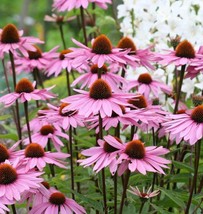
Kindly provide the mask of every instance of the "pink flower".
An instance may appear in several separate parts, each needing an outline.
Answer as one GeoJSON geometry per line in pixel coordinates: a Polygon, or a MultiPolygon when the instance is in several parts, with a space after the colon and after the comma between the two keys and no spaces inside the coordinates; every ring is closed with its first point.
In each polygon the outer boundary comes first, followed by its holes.
{"type": "Polygon", "coordinates": [[[32,188],[34,189],[39,187],[39,183],[43,181],[43,179],[38,177],[43,173],[32,170],[31,170],[27,172],[26,173],[22,166],[18,164],[19,162],[17,161],[11,165],[9,161],[5,161],[7,162],[0,164],[0,198],[2,198],[11,202],[15,203],[15,200],[19,201],[23,192],[32,188]]]}
{"type": "Polygon", "coordinates": [[[118,173],[119,177],[121,175],[128,169],[132,172],[137,171],[145,175],[147,171],[152,172],[157,172],[163,174],[165,174],[162,168],[169,168],[165,165],[170,163],[170,161],[165,159],[161,157],[158,156],[166,154],[170,151],[160,146],[161,147],[151,146],[145,147],[143,142],[137,139],[133,139],[133,140],[125,144],[122,144],[122,148],[119,154],[118,163],[120,165],[118,169],[118,173]]]}
{"type": "Polygon", "coordinates": [[[66,72],[70,72],[73,69],[78,70],[76,71],[81,72],[82,70],[87,68],[87,65],[84,63],[79,66],[76,68],[73,64],[73,59],[68,58],[69,53],[73,52],[71,51],[73,50],[67,49],[65,50],[64,50],[59,53],[57,53],[57,57],[50,62],[49,63],[46,68],[45,74],[49,77],[49,76],[54,75],[55,77],[59,75],[62,71],[62,70],[66,69],[66,72]]]}
{"type": "Polygon", "coordinates": [[[76,91],[80,93],[81,94],[74,95],[61,100],[65,103],[70,103],[70,105],[69,105],[63,109],[64,114],[67,111],[74,110],[78,110],[78,113],[85,116],[85,117],[89,117],[91,115],[95,115],[100,113],[102,118],[106,116],[111,116],[113,112],[113,111],[119,115],[123,115],[120,105],[126,106],[129,105],[126,100],[135,96],[131,94],[117,93],[112,93],[112,89],[110,87],[104,80],[100,79],[99,79],[95,81],[91,87],[89,92],[84,91],[80,90],[74,90],[76,91]]]}
{"type": "Polygon", "coordinates": [[[35,89],[35,82],[32,84],[28,79],[24,78],[22,78],[17,84],[15,90],[15,92],[10,93],[1,97],[0,100],[1,104],[2,103],[7,107],[11,106],[17,99],[20,99],[20,102],[23,103],[27,101],[34,100],[44,100],[55,97],[55,95],[48,91],[54,87],[52,87],[45,89],[35,89]]]}
{"type": "Polygon", "coordinates": [[[188,65],[186,76],[184,77],[189,78],[191,78],[192,79],[198,75],[202,70],[203,72],[203,65],[202,61],[203,55],[203,46],[200,46],[200,47],[197,53],[202,56],[198,58],[193,61],[190,65],[189,67],[188,65]]]}
{"type": "MultiPolygon", "coordinates": [[[[40,131],[31,135],[32,142],[35,142],[41,145],[43,148],[46,147],[47,143],[48,143],[49,139],[53,142],[53,144],[56,149],[56,150],[60,152],[60,147],[65,145],[63,143],[59,138],[59,137],[66,138],[64,139],[69,140],[69,136],[68,135],[64,133],[59,130],[55,129],[52,125],[45,125],[41,127],[40,131]]],[[[29,144],[29,140],[28,138],[24,140],[24,144],[27,145],[29,144]]]]}
{"type": "Polygon", "coordinates": [[[70,0],[72,1],[66,0],[54,0],[54,2],[52,6],[53,6],[53,8],[61,12],[68,11],[69,11],[75,8],[81,8],[79,7],[87,8],[89,3],[89,0],[70,0]]]}
{"type": "Polygon", "coordinates": [[[59,127],[56,129],[64,128],[62,129],[67,130],[72,126],[73,128],[82,127],[84,126],[83,119],[84,121],[84,118],[81,114],[80,116],[76,110],[65,112],[67,113],[63,113],[63,109],[68,105],[67,103],[63,103],[58,107],[54,106],[50,104],[47,104],[49,108],[48,110],[44,110],[38,111],[44,115],[43,118],[46,118],[46,121],[51,124],[55,123],[54,124],[54,127],[59,127]]]}
{"type": "Polygon", "coordinates": [[[201,54],[195,53],[195,51],[191,43],[186,40],[185,40],[181,42],[180,43],[176,48],[175,51],[167,50],[168,53],[166,54],[155,54],[156,61],[161,64],[165,66],[166,65],[173,64],[176,66],[190,65],[193,62],[198,58],[200,57],[201,59],[202,55],[201,54]]]}
{"type": "Polygon", "coordinates": [[[104,9],[107,9],[107,5],[105,4],[110,3],[111,3],[111,0],[70,0],[72,1],[68,0],[54,0],[53,7],[55,9],[61,12],[68,11],[69,11],[76,8],[76,9],[82,7],[86,9],[88,7],[89,3],[94,3],[98,6],[104,9]]]}
{"type": "MultiPolygon", "coordinates": [[[[38,132],[41,128],[41,127],[45,125],[49,125],[49,124],[47,120],[47,119],[42,112],[39,112],[41,111],[48,110],[48,107],[46,107],[42,108],[41,110],[39,110],[36,116],[36,117],[29,121],[30,131],[34,132],[34,133],[38,132]]],[[[27,124],[25,124],[22,129],[22,131],[27,131],[27,124]]],[[[55,124],[51,124],[54,126],[55,128],[55,124]]]]}
{"type": "Polygon", "coordinates": [[[172,92],[172,88],[167,85],[166,84],[153,79],[149,73],[142,73],[144,74],[140,74],[137,80],[128,81],[130,82],[127,85],[127,90],[134,88],[136,89],[138,93],[142,94],[147,98],[149,98],[150,93],[151,93],[156,97],[160,96],[159,95],[160,90],[167,94],[171,94],[172,92]]]}
{"type": "Polygon", "coordinates": [[[112,63],[122,64],[120,65],[122,65],[130,63],[131,64],[136,64],[135,59],[136,58],[127,54],[131,51],[129,50],[123,50],[119,48],[116,48],[112,47],[111,40],[110,42],[109,38],[102,34],[92,41],[92,48],[90,48],[77,41],[74,39],[72,39],[74,43],[80,47],[81,48],[71,48],[72,52],[67,55],[65,55],[69,58],[74,59],[73,64],[76,68],[81,66],[83,63],[87,63],[89,61],[93,64],[97,64],[100,69],[105,63],[113,64],[112,63]]]}
{"type": "Polygon", "coordinates": [[[61,161],[61,159],[66,159],[64,158],[70,157],[70,155],[59,152],[48,152],[50,151],[45,152],[44,150],[39,144],[35,143],[32,143],[28,145],[27,146],[24,150],[18,151],[18,156],[20,160],[20,164],[21,164],[25,167],[25,171],[28,171],[34,168],[35,167],[37,167],[39,171],[42,171],[46,164],[53,164],[61,168],[68,168],[65,166],[65,162],[61,161]]]}
{"type": "Polygon", "coordinates": [[[34,69],[37,69],[41,71],[46,69],[46,68],[50,63],[51,61],[55,59],[58,55],[56,51],[58,48],[58,46],[54,48],[48,52],[42,52],[40,48],[34,45],[34,51],[28,51],[28,56],[23,56],[25,57],[19,56],[15,56],[15,62],[16,70],[19,74],[20,73],[23,71],[28,73],[33,72],[34,69]]]}
{"type": "Polygon", "coordinates": [[[47,15],[45,15],[44,20],[45,21],[50,22],[54,22],[58,24],[62,24],[66,22],[71,21],[77,18],[75,17],[77,16],[73,16],[71,17],[65,18],[65,16],[61,16],[53,13],[51,16],[47,15]]]}
{"type": "Polygon", "coordinates": [[[129,187],[132,189],[127,191],[135,195],[136,195],[142,199],[149,199],[149,198],[157,196],[160,192],[159,190],[154,190],[156,191],[151,192],[151,188],[153,187],[150,187],[146,193],[145,189],[144,187],[142,192],[138,189],[137,185],[135,188],[131,186],[129,187]]]}
{"type": "Polygon", "coordinates": [[[89,2],[94,3],[99,7],[105,9],[107,9],[107,3],[112,4],[112,0],[89,0],[89,2]]]}
{"type": "MultiPolygon", "coordinates": [[[[131,51],[127,54],[130,55],[135,58],[134,59],[136,63],[134,64],[129,63],[132,67],[143,66],[152,70],[154,70],[154,66],[152,64],[151,66],[151,61],[154,61],[154,54],[149,50],[153,47],[148,47],[148,48],[141,50],[143,49],[137,49],[137,48],[135,44],[131,38],[127,37],[124,37],[119,40],[117,47],[122,49],[125,50],[129,50],[131,51]]],[[[122,68],[126,70],[125,66],[122,68]]]]}
{"type": "Polygon", "coordinates": [[[132,106],[131,107],[132,110],[131,111],[132,119],[139,123],[137,126],[144,131],[147,131],[151,129],[152,128],[154,128],[155,131],[159,129],[161,124],[166,121],[165,115],[170,114],[161,109],[161,106],[157,105],[151,105],[153,104],[142,95],[137,95],[136,99],[132,99],[128,100],[128,104],[129,102],[132,106]]]}
{"type": "Polygon", "coordinates": [[[6,214],[7,212],[11,212],[10,211],[7,206],[4,206],[6,205],[1,202],[0,203],[0,213],[2,214],[6,214]]]}
{"type": "Polygon", "coordinates": [[[20,51],[24,56],[28,56],[27,50],[34,51],[35,51],[35,47],[34,49],[33,44],[38,43],[43,43],[43,42],[36,38],[32,37],[22,37],[23,33],[23,31],[18,31],[18,29],[12,24],[8,24],[2,29],[0,29],[0,58],[3,58],[5,53],[9,53],[9,50],[15,56],[17,55],[17,51],[20,51]]]}
{"type": "MultiPolygon", "coordinates": [[[[108,66],[104,65],[100,68],[102,70],[101,75],[101,79],[105,80],[110,86],[114,91],[118,91],[118,88],[121,84],[126,86],[127,82],[124,78],[114,73],[117,72],[118,72],[118,70],[112,71],[113,70],[106,67],[108,66]]],[[[73,82],[71,85],[73,87],[80,83],[81,83],[81,87],[79,88],[84,89],[82,88],[86,87],[90,88],[94,82],[98,79],[98,72],[99,70],[97,65],[93,65],[88,69],[87,73],[83,74],[80,76],[75,80],[73,82]]]]}
{"type": "Polygon", "coordinates": [[[15,149],[19,146],[20,142],[18,142],[14,144],[11,148],[7,148],[4,144],[0,143],[0,164],[5,162],[7,160],[12,163],[15,162],[18,157],[18,153],[15,151],[18,149],[15,149]]]}
{"type": "Polygon", "coordinates": [[[67,198],[64,194],[56,190],[54,191],[49,191],[49,190],[45,188],[41,188],[40,190],[46,200],[41,201],[41,203],[33,207],[29,213],[30,214],[37,214],[54,213],[52,214],[58,213],[59,209],[61,214],[72,214],[73,212],[77,214],[82,214],[86,213],[86,212],[84,208],[78,204],[72,199],[67,198]]]}
{"type": "Polygon", "coordinates": [[[121,140],[115,137],[109,135],[104,137],[104,140],[99,139],[98,142],[97,140],[99,146],[84,150],[80,153],[83,155],[88,156],[90,157],[86,159],[79,160],[80,165],[85,167],[95,164],[93,168],[93,170],[97,173],[102,169],[108,166],[109,166],[111,174],[113,175],[116,172],[117,168],[117,161],[116,161],[119,150],[119,149],[123,149],[121,140]]]}
{"type": "Polygon", "coordinates": [[[203,105],[200,105],[191,110],[187,110],[184,112],[180,114],[172,114],[168,116],[168,120],[169,118],[171,120],[162,124],[163,127],[165,132],[170,134],[170,140],[175,140],[177,145],[178,144],[183,140],[187,142],[191,145],[193,145],[199,140],[203,137],[203,105]]]}
{"type": "MultiPolygon", "coordinates": [[[[123,115],[119,115],[114,112],[112,113],[111,117],[104,117],[103,120],[102,124],[104,129],[107,131],[108,130],[112,127],[116,128],[117,127],[119,123],[124,126],[123,129],[124,129],[130,125],[133,125],[142,128],[144,123],[146,127],[147,126],[152,123],[152,122],[156,117],[157,119],[157,114],[155,114],[155,112],[148,110],[150,111],[140,109],[132,110],[130,108],[126,108],[122,106],[120,106],[121,109],[123,113],[123,115]]],[[[96,133],[100,132],[99,131],[99,126],[98,117],[94,117],[85,121],[90,122],[89,127],[90,128],[96,128],[96,133]]]]}

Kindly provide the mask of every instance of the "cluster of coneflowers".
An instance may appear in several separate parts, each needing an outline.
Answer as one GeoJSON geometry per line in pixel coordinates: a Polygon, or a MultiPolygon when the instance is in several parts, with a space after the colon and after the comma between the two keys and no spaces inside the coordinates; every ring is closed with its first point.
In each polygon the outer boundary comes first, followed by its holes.
{"type": "MultiPolygon", "coordinates": [[[[28,37],[23,37],[23,32],[18,30],[14,25],[9,24],[0,31],[0,56],[3,62],[8,54],[10,60],[8,67],[13,77],[13,89],[7,84],[9,93],[1,97],[0,101],[4,106],[12,109],[19,140],[11,148],[3,143],[0,144],[0,213],[5,213],[12,209],[16,214],[16,203],[26,203],[29,214],[58,213],[86,213],[85,209],[75,201],[76,183],[74,177],[74,172],[78,164],[85,167],[91,167],[96,174],[101,172],[103,204],[103,212],[107,213],[112,209],[114,213],[122,213],[125,200],[130,176],[135,173],[145,175],[152,172],[155,178],[159,174],[165,174],[164,170],[172,162],[163,156],[168,153],[172,143],[179,144],[183,141],[185,146],[195,146],[195,169],[189,196],[184,213],[189,213],[193,192],[198,183],[198,168],[199,164],[201,139],[203,134],[203,106],[199,97],[194,97],[196,106],[192,109],[187,109],[181,102],[181,91],[182,81],[185,76],[192,78],[203,70],[203,58],[202,47],[196,52],[188,40],[178,41],[173,51],[169,50],[164,54],[153,53],[149,47],[143,50],[137,48],[131,39],[124,36],[115,47],[104,33],[92,39],[90,47],[72,39],[78,47],[70,48],[58,52],[59,46],[48,52],[43,52],[36,44],[42,43],[39,39],[28,37]],[[173,89],[166,84],[153,78],[150,72],[143,73],[135,80],[126,80],[126,74],[129,67],[133,69],[144,67],[153,72],[159,64],[165,66],[173,63],[176,68],[177,90],[174,97],[174,108],[173,112],[166,111],[159,103],[159,96],[164,94],[166,98],[173,95],[173,89]],[[71,190],[72,199],[67,197],[57,186],[52,187],[46,182],[48,178],[44,169],[48,165],[52,179],[56,175],[55,166],[66,169],[70,168],[71,190]],[[68,96],[60,100],[51,92],[52,88],[44,88],[42,74],[54,78],[60,74],[64,69],[66,74],[68,96]],[[90,148],[80,147],[73,136],[80,132],[80,127],[85,127],[87,131],[94,130],[95,146],[90,148]],[[114,207],[109,207],[106,189],[106,176],[105,172],[109,169],[114,181],[114,207]],[[122,179],[123,190],[119,210],[117,193],[118,177],[122,179]],[[36,105],[40,109],[34,119],[29,120],[29,105],[36,105]],[[24,72],[33,75],[34,83],[26,78],[16,81],[16,74],[24,72]],[[26,124],[22,126],[19,111],[19,101],[23,105],[26,124]],[[77,71],[82,74],[71,83],[69,74],[77,71]],[[153,140],[148,142],[144,141],[146,135],[152,136],[153,140]],[[123,135],[125,129],[129,134],[124,139],[123,135]],[[70,86],[77,86],[77,89],[71,90],[70,86]],[[80,160],[78,153],[82,155],[80,160]],[[77,154],[75,162],[75,152],[77,154]]],[[[103,1],[97,0],[74,1],[70,4],[68,0],[54,0],[53,7],[59,11],[68,11],[74,8],[81,8],[81,17],[90,2],[105,9],[110,0],[103,1]]],[[[128,191],[144,199],[157,196],[160,190],[155,190],[155,179],[149,183],[150,188],[147,192],[141,191],[136,187],[128,191]]],[[[174,160],[178,161],[182,154],[174,153],[174,160]]],[[[141,203],[140,212],[141,212],[145,202],[145,200],[141,203]]],[[[61,17],[55,16],[56,20],[64,21],[61,17]]],[[[175,174],[173,163],[170,171],[175,174]]],[[[5,78],[9,77],[5,69],[5,78]]],[[[199,186],[199,193],[203,186],[199,186]]]]}

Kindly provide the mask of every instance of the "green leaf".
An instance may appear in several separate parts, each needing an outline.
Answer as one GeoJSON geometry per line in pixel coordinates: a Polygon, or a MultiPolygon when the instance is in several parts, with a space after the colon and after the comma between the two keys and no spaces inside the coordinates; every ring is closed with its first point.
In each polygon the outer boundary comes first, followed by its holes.
{"type": "Polygon", "coordinates": [[[16,141],[18,140],[18,136],[15,134],[1,134],[0,137],[0,139],[10,139],[16,141]]]}
{"type": "MultiPolygon", "coordinates": [[[[154,205],[155,204],[151,204],[151,205],[156,211],[156,213],[165,214],[169,214],[171,213],[167,211],[162,208],[162,207],[154,205]]],[[[153,211],[153,213],[154,213],[154,212],[153,211]]]]}
{"type": "Polygon", "coordinates": [[[179,169],[183,169],[188,170],[186,171],[193,173],[191,172],[195,172],[194,171],[193,167],[190,166],[184,163],[176,161],[173,161],[174,166],[179,169]]]}
{"type": "Polygon", "coordinates": [[[98,202],[100,201],[96,201],[92,199],[91,199],[88,197],[78,193],[76,191],[72,191],[76,196],[84,202],[91,206],[96,210],[97,210],[101,213],[103,212],[103,208],[102,203],[98,202]]]}
{"type": "Polygon", "coordinates": [[[0,121],[1,121],[11,118],[11,115],[1,115],[0,117],[0,121]]]}
{"type": "Polygon", "coordinates": [[[167,190],[163,188],[159,188],[161,191],[163,193],[177,205],[182,208],[185,206],[185,205],[182,199],[180,199],[179,195],[180,194],[176,191],[167,190]]]}

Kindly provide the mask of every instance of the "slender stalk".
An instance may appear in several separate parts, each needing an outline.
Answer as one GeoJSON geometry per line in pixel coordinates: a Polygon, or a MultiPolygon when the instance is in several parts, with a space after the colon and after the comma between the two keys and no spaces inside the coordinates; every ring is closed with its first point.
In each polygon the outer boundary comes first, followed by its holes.
{"type": "Polygon", "coordinates": [[[39,85],[40,85],[43,90],[44,88],[44,86],[42,78],[40,72],[38,68],[34,68],[36,69],[36,73],[39,81],[39,85]]]}
{"type": "Polygon", "coordinates": [[[133,140],[134,135],[135,131],[135,126],[133,124],[131,127],[131,138],[129,139],[133,140]]]}
{"type": "MultiPolygon", "coordinates": [[[[78,161],[79,160],[78,151],[79,151],[78,148],[78,143],[76,139],[74,139],[75,144],[76,156],[76,160],[78,161]]],[[[80,186],[80,182],[76,182],[77,186],[77,192],[80,193],[81,193],[80,186]]],[[[73,127],[73,132],[76,137],[77,134],[75,127],[74,129],[73,127]]],[[[78,168],[79,164],[77,161],[77,166],[78,168]]]]}
{"type": "MultiPolygon", "coordinates": [[[[106,192],[105,176],[105,169],[102,169],[102,181],[103,197],[104,209],[104,213],[106,214],[108,213],[107,209],[107,205],[106,192]]],[[[102,139],[103,137],[103,125],[102,121],[103,122],[100,113],[99,116],[99,137],[98,135],[99,139],[102,139]]]]}
{"type": "MultiPolygon", "coordinates": [[[[49,164],[50,170],[52,177],[55,177],[55,173],[54,166],[53,164],[49,164]]],[[[49,138],[47,146],[48,151],[52,152],[51,151],[51,143],[49,138]]]]}
{"type": "Polygon", "coordinates": [[[117,214],[117,172],[116,172],[113,177],[114,179],[114,214],[117,214]]]}
{"type": "Polygon", "coordinates": [[[13,214],[17,214],[16,207],[15,209],[15,204],[12,204],[11,206],[13,213],[13,214]]]}
{"type": "Polygon", "coordinates": [[[10,50],[9,53],[9,55],[12,69],[13,80],[14,90],[16,86],[16,74],[14,60],[13,54],[10,50]]]}
{"type": "Polygon", "coordinates": [[[147,201],[143,200],[140,207],[139,212],[139,214],[141,214],[145,203],[147,201]]]}
{"type": "Polygon", "coordinates": [[[120,207],[119,214],[122,214],[123,206],[124,206],[124,202],[126,195],[127,188],[130,175],[130,171],[131,170],[127,169],[125,179],[124,187],[122,196],[121,203],[120,207]]]}
{"type": "Polygon", "coordinates": [[[31,142],[32,144],[31,134],[29,121],[28,108],[28,103],[26,100],[24,103],[24,109],[26,121],[28,134],[30,144],[31,142]]]}
{"type": "MultiPolygon", "coordinates": [[[[18,137],[21,142],[22,137],[21,126],[20,120],[19,107],[18,100],[15,101],[16,107],[16,117],[17,127],[18,137]]],[[[16,74],[14,60],[13,54],[10,50],[9,53],[9,54],[12,70],[13,81],[14,91],[16,87],[16,74]]],[[[20,148],[22,148],[22,143],[20,143],[20,148]]]]}
{"type": "Polygon", "coordinates": [[[64,49],[66,49],[66,44],[64,36],[63,28],[63,24],[59,24],[59,27],[61,38],[63,45],[64,49]]]}
{"type": "Polygon", "coordinates": [[[68,96],[72,95],[71,94],[70,81],[69,73],[66,67],[66,80],[67,84],[68,96]]]}
{"type": "MultiPolygon", "coordinates": [[[[38,83],[37,76],[35,69],[33,69],[33,73],[32,71],[34,81],[36,81],[36,89],[38,87],[38,83]]],[[[40,107],[39,102],[40,101],[36,100],[36,107],[39,108],[40,107]]]]}
{"type": "Polygon", "coordinates": [[[82,6],[81,5],[80,10],[82,23],[82,27],[85,41],[84,45],[85,44],[87,47],[88,43],[86,31],[85,22],[84,10],[82,6]]]}
{"type": "MultiPolygon", "coordinates": [[[[5,65],[4,59],[2,59],[2,62],[4,74],[7,88],[8,92],[11,93],[11,90],[10,89],[8,77],[5,65]]],[[[17,121],[16,114],[14,106],[12,106],[11,109],[12,109],[14,122],[16,126],[17,131],[18,130],[18,126],[17,121]]]]}
{"type": "MultiPolygon", "coordinates": [[[[71,174],[71,188],[74,192],[74,175],[73,160],[73,153],[72,142],[73,144],[72,139],[72,126],[70,126],[69,131],[69,135],[70,149],[70,156],[71,154],[70,159],[71,174]]],[[[72,191],[72,199],[75,199],[74,193],[72,191]]]]}
{"type": "Polygon", "coordinates": [[[195,166],[194,166],[195,168],[194,175],[191,188],[190,191],[190,193],[186,208],[185,213],[186,214],[190,213],[189,212],[190,207],[192,200],[192,198],[195,186],[196,186],[198,175],[198,170],[199,164],[200,154],[201,144],[201,140],[200,140],[196,143],[195,148],[195,166]]]}
{"type": "Polygon", "coordinates": [[[173,113],[175,114],[177,112],[180,98],[182,85],[184,77],[184,76],[186,65],[182,65],[181,68],[180,76],[179,83],[178,91],[175,105],[174,112],[173,113]]]}

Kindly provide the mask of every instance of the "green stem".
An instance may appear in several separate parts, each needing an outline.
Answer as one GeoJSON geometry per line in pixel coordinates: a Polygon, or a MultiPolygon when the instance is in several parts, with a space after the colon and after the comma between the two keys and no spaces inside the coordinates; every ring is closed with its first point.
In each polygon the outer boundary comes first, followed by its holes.
{"type": "Polygon", "coordinates": [[[26,100],[24,103],[24,109],[26,121],[28,134],[30,144],[31,142],[32,144],[31,134],[29,121],[28,108],[28,103],[26,100]]]}
{"type": "Polygon", "coordinates": [[[175,105],[174,112],[173,112],[175,115],[178,109],[179,102],[181,94],[181,90],[184,77],[184,76],[186,65],[182,65],[181,68],[180,76],[179,83],[178,91],[175,105]]]}
{"type": "Polygon", "coordinates": [[[85,44],[87,47],[88,43],[86,31],[85,22],[84,10],[83,7],[80,7],[81,18],[82,22],[82,27],[85,41],[85,44]]]}
{"type": "MultiPolygon", "coordinates": [[[[73,152],[72,143],[73,145],[72,138],[72,126],[70,126],[69,131],[69,135],[70,149],[70,156],[71,154],[70,159],[71,174],[71,187],[72,191],[74,191],[74,175],[73,160],[73,152]]],[[[72,192],[72,199],[75,199],[74,193],[72,192]]]]}
{"type": "Polygon", "coordinates": [[[61,38],[63,45],[64,49],[66,49],[66,44],[64,36],[63,28],[63,24],[59,24],[59,27],[61,38]]]}
{"type": "Polygon", "coordinates": [[[117,214],[117,172],[116,172],[113,177],[114,179],[114,214],[117,214]]]}
{"type": "Polygon", "coordinates": [[[130,171],[131,170],[127,169],[125,179],[124,187],[121,201],[120,209],[119,214],[120,214],[124,213],[122,212],[123,210],[124,202],[126,195],[127,188],[130,175],[130,171]]]}
{"type": "Polygon", "coordinates": [[[141,214],[145,203],[146,201],[143,200],[140,207],[139,214],[141,214]]]}
{"type": "Polygon", "coordinates": [[[11,205],[13,213],[13,214],[17,214],[16,207],[15,209],[15,204],[13,204],[11,205]]]}
{"type": "Polygon", "coordinates": [[[201,140],[200,140],[196,143],[195,148],[195,166],[194,175],[191,188],[190,191],[190,193],[186,208],[185,213],[186,214],[190,213],[189,212],[190,207],[192,200],[192,198],[195,186],[196,186],[198,175],[199,160],[200,158],[201,144],[201,140]]]}
{"type": "Polygon", "coordinates": [[[68,96],[71,96],[71,92],[70,83],[70,79],[68,70],[66,68],[66,80],[67,84],[68,96]]]}

